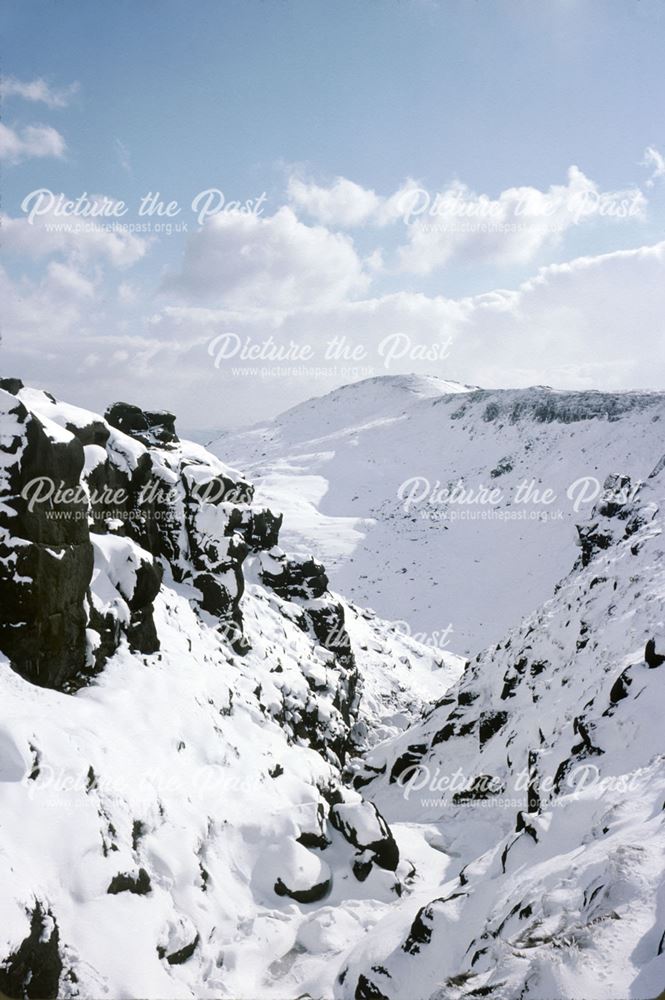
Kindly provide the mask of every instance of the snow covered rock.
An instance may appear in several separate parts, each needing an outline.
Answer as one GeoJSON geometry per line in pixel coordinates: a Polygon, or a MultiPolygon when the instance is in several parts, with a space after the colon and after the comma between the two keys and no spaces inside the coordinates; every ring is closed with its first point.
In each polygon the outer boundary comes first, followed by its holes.
{"type": "Polygon", "coordinates": [[[399,849],[387,824],[373,803],[360,801],[355,803],[343,803],[333,806],[330,816],[332,825],[341,832],[349,842],[361,852],[367,851],[378,866],[394,872],[399,864],[399,849]]]}

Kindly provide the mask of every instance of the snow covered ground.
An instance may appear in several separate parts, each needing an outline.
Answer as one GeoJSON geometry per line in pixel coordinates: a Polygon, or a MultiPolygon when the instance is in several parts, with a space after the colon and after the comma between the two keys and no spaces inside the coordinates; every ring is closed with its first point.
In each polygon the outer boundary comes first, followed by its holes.
{"type": "Polygon", "coordinates": [[[285,512],[282,537],[293,551],[317,550],[338,590],[430,642],[447,633],[448,648],[472,656],[547,598],[575,557],[576,521],[587,516],[606,476],[619,470],[643,480],[661,455],[665,393],[556,392],[546,389],[474,391],[473,387],[417,376],[386,376],[344,387],[291,409],[268,424],[222,436],[209,447],[244,470],[256,485],[258,499],[285,512]],[[481,489],[498,491],[496,502],[441,501],[441,489],[453,489],[460,479],[477,497],[481,489]],[[556,499],[541,502],[547,489],[556,499]]]}
{"type": "Polygon", "coordinates": [[[15,385],[0,393],[0,640],[0,993],[12,996],[139,998],[226,997],[241,1000],[459,1000],[474,997],[534,1000],[656,1000],[665,982],[663,713],[665,709],[664,445],[658,443],[662,396],[481,392],[428,379],[363,383],[298,408],[272,426],[233,437],[224,461],[176,437],[170,416],[121,406],[100,417],[15,385]],[[478,521],[466,536],[456,521],[444,533],[395,505],[394,482],[441,459],[454,478],[503,467],[496,481],[534,477],[557,488],[590,467],[604,481],[602,497],[545,524],[517,549],[518,528],[478,521]],[[395,608],[412,629],[436,622],[432,580],[482,632],[502,629],[470,662],[363,609],[338,586],[361,555],[369,567],[369,542],[384,546],[372,565],[385,587],[371,603],[395,608]],[[17,651],[15,634],[33,642],[27,607],[59,658],[60,598],[81,613],[82,665],[74,674],[17,651]],[[63,471],[85,488],[80,505],[53,502],[48,510],[84,511],[79,525],[27,510],[20,497],[25,477],[63,471]],[[93,491],[110,484],[127,488],[129,499],[106,516],[93,491]],[[63,581],[47,610],[31,602],[44,578],[63,581]],[[168,502],[141,501],[136,490],[169,485],[168,502]],[[233,467],[263,471],[256,494],[233,467]],[[334,563],[331,586],[317,556],[334,563]],[[363,498],[359,516],[348,513],[354,494],[363,498]],[[392,573],[401,561],[424,572],[392,573]],[[286,517],[276,517],[280,489],[286,517]]]}

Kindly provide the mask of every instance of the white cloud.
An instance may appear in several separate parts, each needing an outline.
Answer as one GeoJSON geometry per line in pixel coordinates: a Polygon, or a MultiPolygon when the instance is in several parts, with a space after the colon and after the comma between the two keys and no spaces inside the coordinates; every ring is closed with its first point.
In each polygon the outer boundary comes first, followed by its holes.
{"type": "Polygon", "coordinates": [[[227,307],[291,309],[313,303],[330,303],[361,292],[368,286],[369,278],[349,236],[332,233],[320,226],[310,227],[300,223],[290,208],[283,207],[271,217],[265,217],[237,212],[221,213],[213,217],[188,240],[181,271],[166,280],[164,288],[190,301],[210,301],[227,307]]]}
{"type": "Polygon", "coordinates": [[[19,131],[0,123],[0,159],[12,163],[18,163],[25,159],[49,157],[62,158],[66,150],[65,140],[57,130],[49,126],[39,125],[30,125],[24,127],[19,131]]]}
{"type": "Polygon", "coordinates": [[[403,204],[412,192],[419,189],[418,182],[408,178],[399,189],[388,197],[381,196],[344,177],[337,177],[328,188],[306,180],[297,175],[291,175],[287,187],[287,193],[290,203],[300,212],[327,226],[347,228],[369,225],[383,226],[396,221],[404,214],[403,204]]]}
{"type": "Polygon", "coordinates": [[[17,281],[12,280],[4,269],[0,269],[0,297],[3,303],[3,320],[2,343],[3,368],[15,367],[20,377],[21,363],[24,359],[37,359],[38,368],[44,363],[43,380],[47,380],[49,367],[54,357],[63,356],[67,367],[72,371],[72,362],[69,347],[63,352],[63,345],[77,328],[82,333],[85,310],[93,303],[95,292],[94,283],[73,267],[56,262],[51,262],[40,279],[33,281],[24,278],[17,281]],[[15,360],[8,362],[7,353],[15,360]]]}
{"type": "Polygon", "coordinates": [[[545,248],[557,245],[565,232],[575,226],[594,220],[614,221],[643,218],[646,205],[645,197],[637,188],[604,193],[576,167],[570,167],[566,185],[552,185],[545,191],[526,186],[506,189],[495,199],[475,194],[462,184],[453,184],[436,199],[428,195],[412,195],[407,241],[398,251],[399,270],[423,276],[448,264],[453,259],[472,263],[485,262],[499,265],[526,264],[545,248]]]}
{"type": "Polygon", "coordinates": [[[570,388],[601,388],[660,387],[665,383],[665,241],[656,245],[583,258],[541,269],[536,276],[512,292],[499,292],[469,300],[470,309],[464,331],[455,344],[453,356],[472,381],[489,386],[524,385],[543,383],[570,388]]]}
{"type": "Polygon", "coordinates": [[[12,76],[3,78],[0,82],[0,92],[3,98],[18,97],[33,103],[43,103],[53,109],[61,109],[67,107],[73,96],[79,91],[79,84],[75,82],[64,88],[57,89],[50,86],[42,77],[29,81],[21,81],[12,76]]]}
{"type": "MultiPolygon", "coordinates": [[[[239,423],[268,416],[293,403],[364,375],[417,371],[489,386],[547,383],[562,387],[628,388],[662,384],[665,379],[665,243],[575,260],[543,268],[517,288],[457,299],[402,291],[388,295],[370,293],[372,271],[380,268],[380,258],[361,259],[351,239],[320,226],[305,226],[288,207],[267,218],[237,213],[215,216],[188,241],[180,271],[163,282],[164,305],[147,317],[140,287],[123,281],[116,289],[103,281],[101,263],[127,267],[144,254],[148,243],[124,232],[47,230],[42,219],[32,227],[25,218],[3,220],[4,249],[35,258],[49,257],[41,280],[12,282],[1,274],[4,325],[3,368],[97,409],[117,397],[134,398],[145,406],[171,406],[190,427],[239,423]],[[271,336],[276,344],[312,345],[315,354],[299,373],[271,378],[233,375],[232,366],[244,363],[240,357],[216,369],[207,348],[212,338],[231,331],[244,343],[259,344],[271,336]],[[332,338],[343,338],[349,352],[362,347],[362,357],[323,355],[332,338]],[[389,366],[380,351],[389,337],[407,347],[389,366]]],[[[519,188],[527,218],[536,217],[545,195],[554,192],[555,216],[565,198],[558,188],[543,192],[519,188]]],[[[586,177],[573,173],[563,191],[586,190],[586,177]]],[[[477,248],[459,247],[459,252],[477,252],[477,248]]]]}
{"type": "Polygon", "coordinates": [[[148,248],[148,240],[121,229],[105,228],[103,221],[96,222],[87,218],[61,217],[52,212],[36,218],[31,222],[26,218],[1,217],[4,252],[37,259],[57,253],[79,263],[85,263],[98,259],[105,259],[113,266],[119,268],[129,267],[144,256],[148,248]]]}
{"type": "Polygon", "coordinates": [[[458,180],[439,191],[429,191],[410,178],[387,198],[340,176],[327,187],[292,176],[288,184],[288,197],[296,209],[326,225],[344,228],[375,226],[380,228],[400,220],[406,228],[406,239],[398,249],[395,270],[418,275],[427,275],[454,260],[510,265],[527,263],[546,247],[557,245],[565,232],[575,226],[595,220],[643,219],[647,200],[638,188],[604,192],[577,167],[571,166],[565,184],[553,185],[546,190],[525,186],[506,189],[495,198],[474,192],[458,180]]]}
{"type": "Polygon", "coordinates": [[[652,170],[651,177],[646,181],[648,187],[653,187],[656,179],[665,177],[665,156],[652,146],[649,146],[645,148],[644,157],[640,165],[652,170]]]}
{"type": "Polygon", "coordinates": [[[382,201],[372,190],[368,190],[354,182],[339,176],[330,187],[323,187],[311,182],[307,182],[293,175],[288,182],[288,196],[291,203],[299,210],[327,226],[353,227],[365,224],[378,212],[382,201]]]}

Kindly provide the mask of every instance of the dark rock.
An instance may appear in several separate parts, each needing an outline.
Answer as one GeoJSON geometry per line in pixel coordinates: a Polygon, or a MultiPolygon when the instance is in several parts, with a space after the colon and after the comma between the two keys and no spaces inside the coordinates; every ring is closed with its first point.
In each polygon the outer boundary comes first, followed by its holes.
{"type": "Polygon", "coordinates": [[[354,876],[358,881],[363,882],[367,879],[372,869],[372,860],[371,859],[362,860],[362,858],[358,858],[353,861],[352,868],[354,876]]]}
{"type": "Polygon", "coordinates": [[[494,796],[502,793],[505,789],[504,783],[495,776],[482,774],[475,777],[468,788],[462,790],[454,794],[452,800],[454,804],[461,804],[465,802],[486,800],[494,796]]]}
{"type": "Polygon", "coordinates": [[[118,873],[112,880],[107,890],[107,894],[118,894],[124,892],[128,892],[138,895],[147,895],[151,890],[151,881],[147,872],[144,868],[140,868],[137,875],[129,873],[118,873]]]}
{"type": "Polygon", "coordinates": [[[86,497],[78,490],[85,455],[79,440],[52,441],[40,421],[17,400],[8,409],[17,419],[23,435],[6,446],[16,454],[17,461],[9,470],[9,487],[2,504],[15,515],[0,514],[0,619],[0,648],[9,659],[14,669],[27,679],[42,686],[61,687],[85,667],[87,618],[84,603],[93,570],[93,553],[89,538],[86,497]],[[62,491],[67,490],[66,499],[54,505],[53,499],[31,504],[22,494],[25,488],[40,477],[62,491]]]}
{"type": "Polygon", "coordinates": [[[310,831],[303,831],[296,839],[301,845],[309,849],[316,849],[323,850],[330,846],[331,841],[322,833],[318,833],[310,831]]]}
{"type": "Polygon", "coordinates": [[[389,1000],[389,998],[372,982],[362,973],[359,977],[355,993],[355,1000],[389,1000]]]}
{"type": "Polygon", "coordinates": [[[263,582],[286,600],[316,598],[321,597],[326,591],[328,587],[328,579],[322,564],[315,559],[311,558],[301,560],[285,558],[278,573],[272,573],[264,569],[261,576],[263,582]]]}
{"type": "Polygon", "coordinates": [[[479,692],[478,692],[467,689],[459,691],[457,700],[459,706],[465,707],[473,703],[479,696],[479,692]]]}
{"type": "Polygon", "coordinates": [[[329,893],[331,886],[331,880],[327,879],[320,883],[315,885],[308,889],[298,890],[290,890],[284,883],[281,878],[278,878],[274,886],[275,893],[280,896],[286,896],[297,902],[304,904],[317,902],[323,899],[329,893]]]}
{"type": "Polygon", "coordinates": [[[203,610],[216,617],[225,618],[231,615],[234,605],[234,599],[228,588],[211,573],[197,573],[193,580],[194,585],[201,593],[200,605],[203,610]]]}
{"type": "Polygon", "coordinates": [[[50,1000],[59,996],[59,984],[63,969],[63,965],[59,949],[59,929],[50,912],[46,912],[38,902],[30,914],[30,932],[16,951],[0,962],[0,995],[17,1000],[50,1000]]]}
{"type": "Polygon", "coordinates": [[[78,426],[71,424],[66,424],[66,429],[76,437],[77,437],[83,446],[94,445],[105,447],[110,437],[110,432],[108,427],[104,421],[100,420],[92,420],[89,424],[82,426],[78,426]]]}
{"type": "Polygon", "coordinates": [[[413,921],[407,938],[402,946],[402,950],[412,955],[417,954],[421,951],[421,946],[429,944],[432,936],[432,929],[431,925],[433,913],[431,905],[421,907],[413,921]]]}
{"type": "Polygon", "coordinates": [[[158,958],[162,959],[166,959],[167,963],[172,966],[183,964],[191,958],[199,944],[200,936],[197,934],[192,942],[177,951],[167,955],[164,947],[157,947],[158,958]]]}
{"type": "MultiPolygon", "coordinates": [[[[330,812],[330,820],[334,828],[341,832],[347,841],[358,850],[369,852],[377,865],[385,870],[395,871],[399,863],[399,848],[386,821],[373,803],[362,802],[351,806],[340,804],[333,807],[330,812]],[[360,835],[354,821],[354,810],[364,811],[373,810],[373,819],[377,835],[371,840],[360,839],[360,835]]],[[[359,815],[357,820],[358,826],[366,824],[359,815]]]]}
{"type": "Polygon", "coordinates": [[[627,697],[629,688],[632,682],[629,672],[630,668],[626,668],[617,678],[612,687],[610,693],[610,702],[612,706],[627,697]]]}
{"type": "Polygon", "coordinates": [[[497,478],[512,471],[513,467],[512,463],[509,458],[502,458],[497,464],[495,468],[490,471],[490,476],[493,478],[497,478]]]}
{"type": "Polygon", "coordinates": [[[481,713],[479,727],[479,739],[481,748],[505,725],[508,719],[508,713],[505,711],[489,711],[481,713]]]}
{"type": "Polygon", "coordinates": [[[159,651],[160,647],[160,642],[155,625],[152,606],[148,608],[143,608],[133,612],[127,630],[127,636],[131,650],[149,655],[159,651]]]}
{"type": "Polygon", "coordinates": [[[582,567],[586,567],[591,561],[595,554],[601,551],[608,549],[612,542],[614,537],[612,531],[600,529],[598,522],[590,525],[577,526],[578,538],[578,543],[581,549],[581,555],[580,559],[582,567]]]}
{"type": "Polygon", "coordinates": [[[1,389],[11,394],[16,396],[20,390],[24,388],[24,384],[20,378],[5,377],[0,379],[0,389],[1,389]]]}
{"type": "Polygon", "coordinates": [[[658,667],[665,663],[665,656],[662,655],[656,652],[655,640],[651,637],[646,644],[644,658],[646,663],[649,668],[653,669],[658,667]]]}
{"type": "Polygon", "coordinates": [[[396,759],[391,770],[389,778],[389,783],[395,783],[400,777],[404,781],[408,780],[409,775],[418,765],[427,749],[426,744],[416,744],[408,746],[405,752],[396,759]]]}
{"type": "Polygon", "coordinates": [[[117,402],[106,411],[105,418],[110,425],[148,446],[168,446],[179,442],[175,430],[175,416],[167,411],[144,411],[137,406],[122,402],[117,402]]]}

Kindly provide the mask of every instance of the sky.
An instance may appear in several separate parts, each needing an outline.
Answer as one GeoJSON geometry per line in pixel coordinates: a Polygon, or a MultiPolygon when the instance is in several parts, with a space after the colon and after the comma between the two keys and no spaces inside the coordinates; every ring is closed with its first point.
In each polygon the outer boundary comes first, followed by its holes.
{"type": "Polygon", "coordinates": [[[665,45],[665,5],[659,0],[368,0],[118,0],[111,6],[71,0],[6,0],[2,8],[2,119],[0,126],[2,233],[0,370],[98,412],[117,399],[174,411],[185,429],[227,428],[268,418],[299,401],[358,378],[414,371],[489,387],[547,384],[561,388],[665,388],[665,91],[662,68],[665,45]]]}

